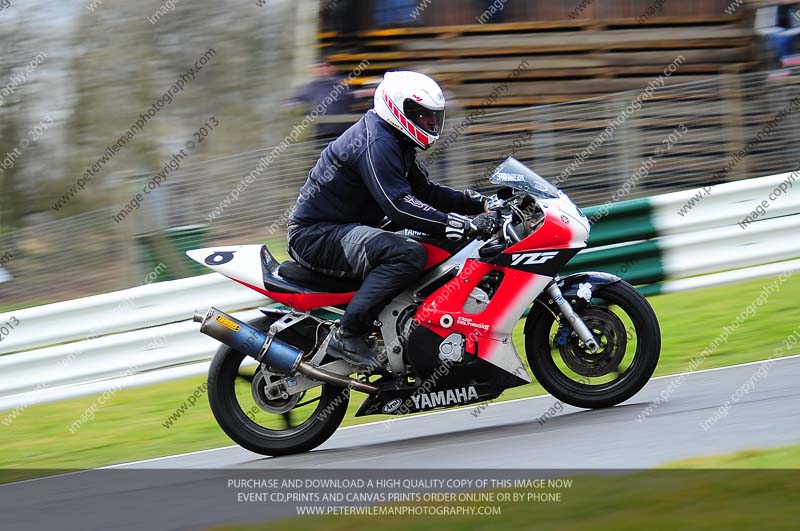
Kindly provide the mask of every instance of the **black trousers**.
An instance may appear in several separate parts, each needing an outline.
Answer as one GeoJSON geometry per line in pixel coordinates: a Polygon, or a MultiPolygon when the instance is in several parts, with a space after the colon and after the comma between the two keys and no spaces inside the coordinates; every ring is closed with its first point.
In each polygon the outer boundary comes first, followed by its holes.
{"type": "Polygon", "coordinates": [[[425,249],[420,243],[399,234],[372,227],[354,224],[319,223],[305,227],[290,225],[288,235],[289,253],[300,265],[320,273],[341,278],[363,278],[364,282],[347,307],[341,322],[342,328],[350,332],[360,334],[371,331],[374,322],[386,304],[416,280],[424,269],[427,256],[425,249]]]}

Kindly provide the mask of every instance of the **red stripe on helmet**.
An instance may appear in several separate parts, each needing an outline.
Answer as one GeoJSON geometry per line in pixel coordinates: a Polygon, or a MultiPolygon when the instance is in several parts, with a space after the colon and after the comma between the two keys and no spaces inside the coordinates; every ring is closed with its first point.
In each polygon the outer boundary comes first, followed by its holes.
{"type": "Polygon", "coordinates": [[[426,147],[431,144],[429,137],[415,126],[397,107],[390,98],[385,90],[383,93],[383,98],[393,115],[397,118],[401,125],[421,143],[426,147]]]}

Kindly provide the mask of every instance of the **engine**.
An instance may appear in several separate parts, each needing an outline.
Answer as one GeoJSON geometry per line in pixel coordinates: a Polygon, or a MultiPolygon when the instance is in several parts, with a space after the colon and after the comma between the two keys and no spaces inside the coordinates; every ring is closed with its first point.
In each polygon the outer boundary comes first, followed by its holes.
{"type": "Polygon", "coordinates": [[[457,363],[463,361],[465,353],[465,340],[462,334],[454,333],[448,336],[439,346],[439,358],[442,362],[457,363]]]}

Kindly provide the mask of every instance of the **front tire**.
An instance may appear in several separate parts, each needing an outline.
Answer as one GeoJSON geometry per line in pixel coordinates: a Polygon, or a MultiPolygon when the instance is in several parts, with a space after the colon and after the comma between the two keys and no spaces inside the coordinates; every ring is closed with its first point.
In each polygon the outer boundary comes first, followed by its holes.
{"type": "Polygon", "coordinates": [[[585,349],[576,335],[559,321],[560,314],[537,300],[529,315],[525,338],[526,354],[534,376],[545,389],[562,402],[581,408],[604,408],[619,404],[636,394],[650,379],[658,362],[661,346],[660,329],[656,315],[647,300],[632,286],[623,280],[596,289],[591,302],[578,313],[601,344],[600,350],[594,354],[585,349]],[[628,356],[628,350],[633,350],[632,356],[628,356]]]}
{"type": "MultiPolygon", "coordinates": [[[[250,388],[259,368],[252,366],[244,369],[243,362],[254,361],[229,347],[222,347],[217,353],[210,366],[208,381],[208,394],[211,410],[218,424],[233,441],[252,452],[270,456],[278,456],[306,452],[322,444],[335,432],[345,416],[349,402],[349,390],[327,384],[306,391],[314,396],[307,401],[305,394],[285,413],[269,412],[255,402],[250,388]],[[291,423],[299,415],[308,419],[296,425],[291,423]]],[[[266,330],[273,320],[263,317],[248,323],[260,330],[266,330]]],[[[280,403],[275,403],[276,410],[280,411],[280,403]]]]}

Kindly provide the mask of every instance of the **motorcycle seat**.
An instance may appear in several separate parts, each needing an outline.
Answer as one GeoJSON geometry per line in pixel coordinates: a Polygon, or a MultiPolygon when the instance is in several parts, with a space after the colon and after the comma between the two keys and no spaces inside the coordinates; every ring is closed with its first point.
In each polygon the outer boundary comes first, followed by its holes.
{"type": "Polygon", "coordinates": [[[362,279],[344,278],[333,277],[310,270],[291,260],[281,262],[278,268],[278,273],[282,278],[309,290],[316,292],[333,293],[343,293],[355,291],[359,289],[363,281],[362,279]]]}

